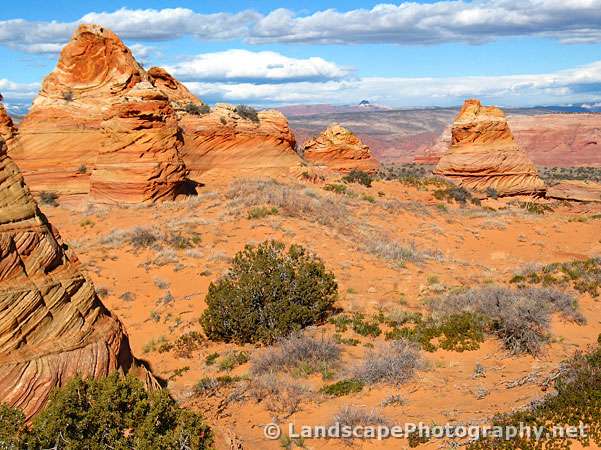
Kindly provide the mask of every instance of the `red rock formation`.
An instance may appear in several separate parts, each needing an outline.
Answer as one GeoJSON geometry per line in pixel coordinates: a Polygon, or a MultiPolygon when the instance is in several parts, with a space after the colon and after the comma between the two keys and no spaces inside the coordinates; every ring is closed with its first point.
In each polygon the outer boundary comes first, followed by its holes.
{"type": "Polygon", "coordinates": [[[547,188],[546,197],[564,200],[587,202],[601,202],[601,184],[590,181],[574,180],[563,180],[558,183],[552,185],[547,188]]]}
{"type": "Polygon", "coordinates": [[[182,143],[176,117],[167,97],[148,82],[140,82],[118,103],[114,104],[108,111],[102,126],[105,135],[90,180],[90,194],[95,201],[107,203],[136,203],[154,201],[161,199],[173,199],[184,191],[186,177],[188,172],[178,153],[182,143]]]}
{"type": "Polygon", "coordinates": [[[185,86],[163,69],[159,67],[154,67],[149,69],[147,73],[151,78],[155,86],[169,99],[174,110],[179,111],[186,111],[186,109],[190,109],[190,106],[205,109],[206,109],[208,113],[208,108],[205,103],[192,94],[185,86]]]}
{"type": "Polygon", "coordinates": [[[372,173],[378,170],[379,164],[370,152],[369,147],[350,131],[336,123],[331,125],[318,136],[303,143],[303,155],[306,160],[317,165],[323,165],[339,172],[348,172],[354,169],[360,170],[372,173]]]}
{"type": "Polygon", "coordinates": [[[539,177],[535,166],[519,148],[515,141],[507,123],[504,113],[496,107],[483,107],[478,100],[466,100],[452,127],[452,140],[449,149],[441,158],[433,172],[437,175],[447,177],[457,184],[476,191],[484,191],[488,188],[493,188],[501,195],[530,194],[544,191],[544,183],[539,177]]]}
{"type": "MultiPolygon", "coordinates": [[[[156,157],[155,163],[160,165],[173,158],[176,148],[157,148],[175,141],[155,131],[166,123],[173,124],[174,112],[169,108],[161,108],[166,105],[165,97],[151,83],[151,79],[136,61],[131,52],[116,35],[107,29],[96,25],[81,25],[61,53],[56,69],[46,77],[29,113],[20,126],[19,148],[11,152],[11,156],[21,168],[28,183],[34,191],[49,190],[63,194],[90,193],[90,176],[99,158],[104,165],[98,174],[96,191],[106,200],[107,186],[102,187],[103,180],[130,178],[135,181],[131,186],[138,186],[138,192],[130,195],[122,190],[123,184],[110,195],[111,199],[130,201],[136,198],[153,199],[166,197],[163,187],[157,192],[151,193],[157,171],[144,171],[153,177],[145,180],[146,187],[141,186],[143,176],[130,158],[123,158],[121,167],[112,159],[111,166],[107,165],[106,153],[119,147],[132,154],[149,149],[151,154],[143,155],[144,164],[150,163],[151,157],[156,157]],[[130,99],[136,104],[125,115],[153,116],[145,125],[136,119],[119,121],[119,132],[113,133],[108,127],[115,125],[111,117],[122,114],[123,104],[130,99]],[[154,143],[140,137],[140,130],[133,127],[150,126],[154,131],[148,134],[148,139],[158,139],[154,143]],[[156,91],[139,96],[140,91],[156,91]],[[108,169],[114,169],[116,173],[108,174],[108,169]],[[126,144],[135,148],[124,149],[126,144]],[[122,139],[122,143],[114,142],[118,138],[122,139]],[[130,131],[123,127],[132,125],[130,131]]],[[[160,169],[160,176],[168,176],[169,180],[162,180],[159,185],[183,183],[184,172],[179,169],[160,169]]],[[[170,124],[165,134],[173,133],[170,124]]]]}
{"type": "Polygon", "coordinates": [[[4,105],[0,102],[0,138],[7,142],[13,141],[11,140],[15,138],[17,132],[17,128],[14,124],[12,119],[5,109],[4,105]]]}
{"type": "Polygon", "coordinates": [[[153,376],[136,361],[132,354],[122,323],[106,309],[97,296],[92,285],[80,272],[77,257],[66,251],[58,233],[39,210],[17,167],[7,155],[5,143],[0,139],[0,399],[10,405],[21,408],[29,419],[41,409],[53,388],[62,385],[75,376],[90,377],[103,377],[114,371],[133,374],[144,380],[149,387],[158,387],[153,376]]]}
{"type": "Polygon", "coordinates": [[[181,115],[179,122],[184,134],[184,144],[181,154],[193,180],[198,181],[203,173],[214,170],[231,174],[245,172],[258,172],[263,174],[288,171],[290,167],[299,165],[301,161],[295,150],[295,138],[288,126],[288,122],[284,115],[276,111],[260,111],[256,120],[244,117],[237,112],[234,106],[223,104],[217,104],[210,113],[198,115],[188,113],[181,115]]]}
{"type": "MultiPolygon", "coordinates": [[[[514,136],[519,146],[536,165],[560,167],[601,165],[601,114],[565,113],[567,114],[541,114],[533,115],[513,114],[508,116],[507,120],[514,136]]],[[[435,144],[415,156],[414,162],[422,164],[437,164],[440,159],[450,144],[451,138],[450,126],[439,138],[435,144]]]]}

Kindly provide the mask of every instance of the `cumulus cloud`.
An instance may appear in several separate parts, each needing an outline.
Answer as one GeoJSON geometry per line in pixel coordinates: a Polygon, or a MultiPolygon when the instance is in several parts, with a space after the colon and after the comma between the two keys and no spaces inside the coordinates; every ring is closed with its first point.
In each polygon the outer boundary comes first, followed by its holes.
{"type": "Polygon", "coordinates": [[[220,52],[202,54],[166,69],[180,79],[186,81],[229,81],[262,83],[266,82],[271,83],[286,81],[290,82],[311,81],[323,81],[333,79],[340,79],[348,75],[350,71],[319,57],[312,57],[304,59],[297,59],[288,57],[276,52],[268,51],[255,52],[241,49],[234,49],[220,52]]]}
{"type": "Polygon", "coordinates": [[[0,79],[0,92],[4,97],[6,99],[14,101],[24,101],[33,99],[36,96],[39,89],[39,83],[19,83],[4,79],[0,79]]]}
{"type": "Polygon", "coordinates": [[[431,3],[408,2],[397,4],[379,4],[370,9],[357,9],[346,11],[328,9],[308,15],[298,15],[287,9],[276,9],[265,15],[251,10],[232,13],[201,14],[187,8],[149,9],[121,9],[111,12],[92,12],[73,22],[35,22],[19,19],[0,21],[0,44],[28,51],[46,51],[64,43],[79,23],[102,23],[126,39],[167,40],[189,35],[204,40],[244,39],[250,43],[287,42],[353,44],[363,43],[420,44],[433,44],[451,42],[481,43],[509,36],[530,36],[555,38],[564,43],[601,43],[601,0],[525,0],[518,2],[511,0],[445,0],[431,3]]]}
{"type": "Polygon", "coordinates": [[[601,100],[601,61],[583,67],[546,74],[527,75],[433,78],[373,77],[352,79],[332,80],[324,82],[307,82],[268,84],[213,82],[190,82],[186,84],[194,93],[211,102],[217,101],[244,102],[260,104],[345,103],[355,103],[364,98],[389,106],[443,106],[459,104],[464,98],[476,96],[488,101],[510,106],[525,106],[541,104],[562,104],[601,100]]]}

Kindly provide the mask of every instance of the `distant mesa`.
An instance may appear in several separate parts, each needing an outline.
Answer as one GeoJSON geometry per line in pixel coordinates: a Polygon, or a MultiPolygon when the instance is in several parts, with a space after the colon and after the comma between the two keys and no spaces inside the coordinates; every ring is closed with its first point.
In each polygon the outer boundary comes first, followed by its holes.
{"type": "Polygon", "coordinates": [[[466,100],[461,110],[455,119],[451,132],[451,142],[447,152],[441,157],[433,173],[445,177],[461,186],[476,191],[484,191],[489,188],[495,189],[499,195],[536,194],[544,192],[545,188],[544,182],[540,179],[536,168],[524,152],[520,150],[511,132],[503,111],[499,108],[482,106],[479,100],[466,100]]]}
{"type": "Polygon", "coordinates": [[[39,210],[18,168],[8,156],[5,143],[0,138],[0,266],[0,400],[23,410],[29,419],[40,411],[53,388],[63,385],[76,375],[98,378],[115,371],[132,374],[143,380],[149,388],[159,388],[156,379],[133,357],[126,332],[121,322],[105,308],[95,292],[93,285],[81,274],[76,256],[66,250],[58,233],[39,210]]]}
{"type": "Polygon", "coordinates": [[[342,173],[349,172],[354,169],[374,173],[379,169],[379,164],[372,154],[368,146],[363,143],[357,136],[347,129],[336,123],[332,124],[318,136],[308,140],[302,145],[302,151],[304,159],[314,164],[326,166],[331,169],[342,173]]]}

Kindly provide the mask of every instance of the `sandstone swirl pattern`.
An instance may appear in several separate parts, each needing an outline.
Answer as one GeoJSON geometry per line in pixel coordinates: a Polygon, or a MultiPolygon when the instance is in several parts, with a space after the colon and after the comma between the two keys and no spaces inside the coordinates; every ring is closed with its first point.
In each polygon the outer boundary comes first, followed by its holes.
{"type": "Polygon", "coordinates": [[[33,191],[50,190],[63,194],[86,194],[90,192],[90,177],[98,161],[103,166],[97,176],[102,200],[127,201],[173,197],[176,193],[178,183],[185,183],[186,173],[179,159],[172,135],[177,132],[176,117],[165,96],[152,85],[150,78],[120,39],[109,30],[97,25],[80,25],[70,41],[63,49],[55,70],[46,77],[30,111],[20,126],[18,147],[10,150],[11,156],[22,170],[28,184],[33,191]],[[119,181],[130,175],[136,182],[128,187],[116,182],[113,192],[109,194],[103,180],[119,181]],[[135,153],[145,165],[145,169],[131,160],[135,153]],[[139,191],[123,197],[123,193],[135,185],[139,191]],[[122,158],[115,155],[118,147],[123,153],[122,158]],[[140,138],[141,130],[148,131],[145,138],[140,138]],[[106,153],[113,154],[108,165],[106,153]],[[107,173],[110,167],[116,170],[112,175],[107,173]],[[119,132],[112,132],[116,121],[119,132]],[[130,107],[123,104],[132,101],[130,107]],[[153,158],[156,165],[149,164],[153,158]]]}
{"type": "Polygon", "coordinates": [[[477,191],[484,191],[488,188],[493,188],[501,195],[531,194],[543,192],[545,188],[544,183],[538,176],[537,168],[520,149],[514,139],[502,110],[495,107],[485,107],[477,100],[466,100],[460,112],[453,123],[451,144],[447,152],[442,156],[433,173],[443,176],[464,187],[477,191]]]}
{"type": "Polygon", "coordinates": [[[7,155],[5,143],[0,138],[0,400],[23,409],[29,419],[41,409],[53,387],[62,385],[77,374],[83,377],[102,377],[114,371],[133,374],[139,377],[150,387],[159,387],[152,375],[136,361],[132,354],[126,333],[121,322],[106,309],[97,296],[92,285],[79,271],[77,258],[67,250],[56,230],[48,223],[46,217],[40,212],[17,167],[7,155]]]}
{"type": "Polygon", "coordinates": [[[350,131],[338,124],[332,124],[318,136],[308,140],[303,145],[303,155],[306,160],[317,165],[323,165],[333,170],[340,172],[348,172],[354,169],[360,170],[372,173],[377,171],[379,167],[379,163],[372,155],[369,147],[362,142],[359,138],[350,131]]]}

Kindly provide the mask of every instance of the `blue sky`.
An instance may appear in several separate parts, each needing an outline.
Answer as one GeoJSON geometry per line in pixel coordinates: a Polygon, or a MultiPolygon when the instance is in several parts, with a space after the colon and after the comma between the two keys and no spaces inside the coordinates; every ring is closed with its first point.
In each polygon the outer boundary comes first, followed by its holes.
{"type": "Polygon", "coordinates": [[[261,105],[301,103],[355,103],[365,98],[389,106],[444,106],[458,104],[465,97],[477,96],[495,104],[515,106],[601,102],[601,0],[521,0],[439,1],[385,4],[377,1],[184,1],[52,1],[26,0],[5,3],[0,11],[0,88],[7,102],[28,102],[35,94],[41,79],[54,68],[60,49],[79,22],[98,22],[119,34],[147,68],[154,64],[166,67],[206,101],[246,102],[261,105]]]}

